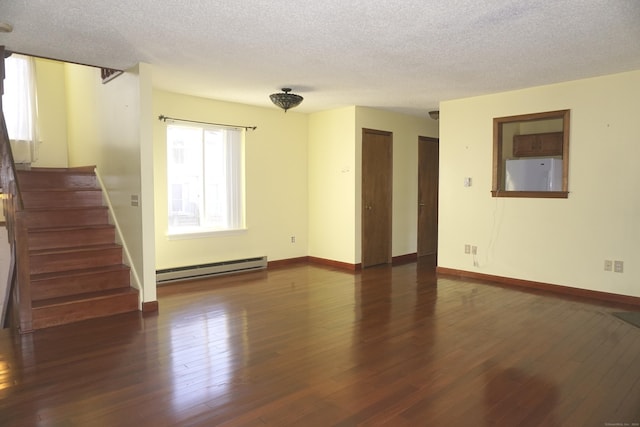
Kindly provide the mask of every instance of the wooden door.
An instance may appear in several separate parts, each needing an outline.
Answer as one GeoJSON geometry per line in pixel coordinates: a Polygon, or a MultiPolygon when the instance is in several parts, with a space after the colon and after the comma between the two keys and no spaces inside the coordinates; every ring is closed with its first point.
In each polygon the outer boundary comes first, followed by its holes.
{"type": "Polygon", "coordinates": [[[387,264],[391,262],[392,224],[392,132],[363,129],[362,146],[362,268],[380,264],[387,264]]]}
{"type": "Polygon", "coordinates": [[[438,139],[425,137],[419,137],[418,154],[418,226],[418,256],[431,255],[437,253],[438,213],[438,189],[439,167],[439,143],[438,139]]]}

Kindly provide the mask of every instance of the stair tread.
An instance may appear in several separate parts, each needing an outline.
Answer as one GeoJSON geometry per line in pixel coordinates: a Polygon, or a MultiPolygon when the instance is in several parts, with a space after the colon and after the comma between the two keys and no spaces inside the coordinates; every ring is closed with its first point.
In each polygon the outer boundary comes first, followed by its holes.
{"type": "Polygon", "coordinates": [[[109,298],[114,296],[131,295],[137,295],[138,291],[130,286],[121,288],[105,290],[93,292],[77,294],[69,296],[46,299],[32,302],[32,307],[34,310],[53,306],[57,306],[71,304],[75,302],[84,301],[99,300],[109,298]]]}
{"type": "Polygon", "coordinates": [[[116,271],[128,270],[131,268],[124,264],[116,264],[112,265],[107,265],[94,267],[85,269],[69,270],[53,272],[34,274],[30,276],[32,282],[33,282],[63,277],[79,276],[98,273],[106,273],[116,271]]]}
{"type": "Polygon", "coordinates": [[[18,173],[56,173],[70,173],[91,174],[95,174],[95,165],[90,165],[90,166],[64,167],[33,167],[27,170],[23,169],[18,170],[18,173]]]}
{"type": "Polygon", "coordinates": [[[21,188],[21,193],[29,193],[40,192],[45,193],[68,192],[102,192],[101,188],[96,186],[97,187],[76,187],[78,188],[71,187],[49,188],[34,187],[28,188],[24,188],[26,189],[21,188]]]}
{"type": "Polygon", "coordinates": [[[114,225],[109,222],[109,207],[104,205],[100,185],[95,172],[95,165],[75,168],[35,168],[18,171],[16,177],[24,197],[24,209],[20,214],[27,230],[27,238],[31,287],[32,327],[38,329],[138,309],[139,291],[131,286],[130,277],[131,268],[122,262],[122,245],[117,243],[114,225]]]}
{"type": "Polygon", "coordinates": [[[86,225],[71,226],[49,227],[34,227],[28,228],[28,232],[36,234],[36,233],[57,232],[61,232],[83,230],[111,229],[115,226],[112,224],[90,224],[86,225]]]}
{"type": "Polygon", "coordinates": [[[49,254],[72,253],[77,252],[96,251],[106,249],[111,249],[122,248],[122,246],[116,243],[106,243],[102,244],[98,244],[92,245],[61,247],[55,248],[39,249],[29,250],[29,255],[45,255],[49,254]]]}
{"type": "Polygon", "coordinates": [[[109,207],[102,205],[93,205],[85,206],[79,205],[81,206],[61,206],[39,207],[31,207],[33,208],[25,207],[23,211],[31,212],[64,211],[91,210],[107,210],[109,207]]]}

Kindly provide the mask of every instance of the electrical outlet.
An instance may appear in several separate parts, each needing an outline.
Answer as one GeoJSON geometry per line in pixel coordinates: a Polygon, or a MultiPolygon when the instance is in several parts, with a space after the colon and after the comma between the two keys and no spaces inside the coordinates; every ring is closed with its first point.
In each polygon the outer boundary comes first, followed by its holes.
{"type": "Polygon", "coordinates": [[[296,242],[296,238],[295,236],[291,236],[291,243],[295,243],[296,242]]]}
{"type": "Polygon", "coordinates": [[[619,273],[623,273],[624,266],[622,265],[624,264],[623,261],[619,261],[618,260],[614,261],[614,272],[619,273]]]}
{"type": "Polygon", "coordinates": [[[604,263],[604,270],[607,271],[612,271],[613,267],[612,268],[613,264],[612,260],[605,260],[604,263]]]}
{"type": "Polygon", "coordinates": [[[477,246],[472,246],[471,249],[472,254],[475,255],[477,254],[477,246]]]}
{"type": "Polygon", "coordinates": [[[467,244],[465,244],[464,249],[464,253],[466,254],[470,254],[471,252],[471,245],[467,244]]]}

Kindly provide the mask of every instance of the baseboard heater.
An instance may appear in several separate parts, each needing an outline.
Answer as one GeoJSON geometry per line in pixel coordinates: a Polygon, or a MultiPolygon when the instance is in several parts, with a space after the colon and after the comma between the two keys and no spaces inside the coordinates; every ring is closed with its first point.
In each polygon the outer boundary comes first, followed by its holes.
{"type": "Polygon", "coordinates": [[[156,272],[156,284],[162,284],[175,281],[194,279],[241,272],[255,270],[265,269],[267,266],[267,256],[258,257],[234,260],[204,264],[158,270],[156,272]]]}

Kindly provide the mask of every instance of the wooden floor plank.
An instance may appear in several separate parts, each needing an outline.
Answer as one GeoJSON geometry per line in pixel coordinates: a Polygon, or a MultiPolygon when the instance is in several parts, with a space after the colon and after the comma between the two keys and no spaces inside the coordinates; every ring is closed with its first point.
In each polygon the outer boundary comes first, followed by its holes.
{"type": "Polygon", "coordinates": [[[421,261],[394,267],[375,267],[356,273],[304,264],[264,271],[167,285],[158,289],[159,313],[131,313],[47,329],[23,336],[0,330],[0,426],[142,426],[221,426],[436,425],[601,426],[607,423],[640,423],[640,330],[610,315],[631,307],[502,286],[478,281],[436,277],[432,260],[421,261]]]}

